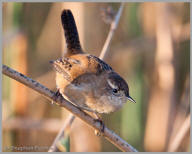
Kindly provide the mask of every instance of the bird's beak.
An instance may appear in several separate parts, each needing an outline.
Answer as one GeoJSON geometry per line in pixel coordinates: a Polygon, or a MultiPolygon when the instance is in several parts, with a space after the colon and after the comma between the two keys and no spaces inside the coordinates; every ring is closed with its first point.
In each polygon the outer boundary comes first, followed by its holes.
{"type": "Polygon", "coordinates": [[[137,102],[131,97],[129,96],[128,95],[127,99],[132,102],[135,103],[137,102]]]}

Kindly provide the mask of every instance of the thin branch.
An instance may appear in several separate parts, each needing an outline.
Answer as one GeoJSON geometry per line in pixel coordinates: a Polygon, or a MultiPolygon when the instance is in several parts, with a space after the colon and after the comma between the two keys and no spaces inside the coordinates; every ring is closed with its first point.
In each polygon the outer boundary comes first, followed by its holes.
{"type": "Polygon", "coordinates": [[[42,120],[27,118],[18,117],[14,118],[3,120],[3,126],[2,124],[3,130],[8,131],[23,130],[21,131],[25,130],[29,131],[30,130],[39,130],[44,132],[53,133],[57,133],[62,126],[62,120],[59,120],[55,118],[47,119],[40,119],[42,120]],[[53,126],[55,127],[52,127],[53,126]]]}
{"type": "Polygon", "coordinates": [[[183,139],[186,134],[190,129],[190,114],[189,114],[186,119],[181,126],[181,127],[178,132],[176,136],[175,137],[172,142],[171,141],[168,149],[169,152],[175,152],[177,150],[181,143],[183,139]]]}
{"type": "Polygon", "coordinates": [[[70,129],[71,126],[75,118],[76,117],[72,114],[70,114],[65,121],[63,126],[60,130],[58,134],[53,143],[48,151],[49,152],[54,152],[61,151],[57,148],[57,144],[64,136],[65,131],[70,129]]]}
{"type": "Polygon", "coordinates": [[[110,44],[112,39],[112,37],[116,29],[119,22],[120,16],[121,16],[124,5],[124,3],[121,3],[120,7],[116,15],[114,20],[112,21],[109,33],[108,34],[107,38],[104,45],[99,58],[102,59],[104,59],[108,50],[110,44]]]}
{"type": "MultiPolygon", "coordinates": [[[[2,70],[3,74],[4,74],[14,79],[41,94],[45,97],[50,100],[50,104],[53,101],[55,101],[53,102],[61,107],[63,107],[71,112],[85,122],[95,129],[99,131],[100,131],[101,125],[101,123],[92,118],[92,117],[78,108],[68,101],[66,100],[61,96],[55,97],[56,96],[54,92],[50,90],[46,87],[36,81],[35,81],[28,77],[12,69],[5,65],[3,65],[2,70]]],[[[123,151],[136,152],[138,151],[125,141],[112,131],[106,127],[104,129],[103,136],[109,141],[121,150],[123,151]]]]}
{"type": "MultiPolygon", "coordinates": [[[[111,27],[109,33],[102,50],[100,55],[100,59],[104,59],[106,54],[107,54],[110,43],[115,30],[119,22],[120,16],[121,16],[124,5],[124,3],[121,3],[119,10],[111,24],[111,27]]],[[[66,124],[65,122],[64,127],[62,127],[56,138],[53,143],[48,152],[51,152],[58,151],[57,144],[57,143],[63,136],[64,132],[66,128],[66,127],[70,127],[72,123],[75,118],[75,116],[73,115],[69,115],[71,116],[67,117],[66,124]],[[71,121],[71,123],[67,122],[70,121],[71,121]]]]}

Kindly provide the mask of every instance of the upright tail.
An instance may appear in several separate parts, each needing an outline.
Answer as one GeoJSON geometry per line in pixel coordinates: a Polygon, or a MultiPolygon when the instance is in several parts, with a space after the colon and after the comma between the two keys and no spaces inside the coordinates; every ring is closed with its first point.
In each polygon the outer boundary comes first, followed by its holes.
{"type": "Polygon", "coordinates": [[[61,15],[62,26],[63,26],[65,36],[67,45],[67,55],[78,54],[78,53],[82,53],[81,45],[80,44],[79,37],[76,25],[72,12],[69,10],[63,10],[62,14],[61,15]]]}

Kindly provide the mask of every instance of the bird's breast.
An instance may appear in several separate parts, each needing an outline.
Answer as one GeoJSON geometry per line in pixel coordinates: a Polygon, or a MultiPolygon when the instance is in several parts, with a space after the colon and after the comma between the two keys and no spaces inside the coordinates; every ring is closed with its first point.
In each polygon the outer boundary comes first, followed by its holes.
{"type": "Polygon", "coordinates": [[[86,102],[89,107],[93,109],[97,112],[100,113],[104,113],[108,114],[109,113],[114,112],[120,109],[125,102],[122,101],[118,99],[119,100],[115,100],[110,97],[112,96],[108,96],[105,95],[101,96],[102,97],[95,99],[96,98],[92,98],[87,96],[87,100],[89,101],[86,102]]]}

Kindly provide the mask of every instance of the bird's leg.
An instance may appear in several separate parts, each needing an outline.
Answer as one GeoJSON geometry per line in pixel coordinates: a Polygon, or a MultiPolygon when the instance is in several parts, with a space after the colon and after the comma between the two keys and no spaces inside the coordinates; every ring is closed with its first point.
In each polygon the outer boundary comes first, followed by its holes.
{"type": "Polygon", "coordinates": [[[104,128],[105,128],[104,124],[102,120],[102,118],[100,114],[94,112],[93,115],[97,118],[94,120],[100,123],[100,131],[95,130],[95,135],[100,136],[101,136],[101,133],[104,133],[104,128]]]}
{"type": "Polygon", "coordinates": [[[62,94],[58,91],[60,90],[58,89],[53,97],[53,99],[51,103],[53,104],[54,102],[57,98],[57,97],[61,95],[62,94]]]}

